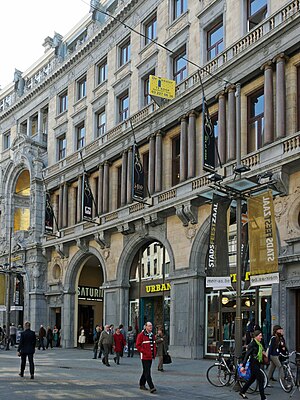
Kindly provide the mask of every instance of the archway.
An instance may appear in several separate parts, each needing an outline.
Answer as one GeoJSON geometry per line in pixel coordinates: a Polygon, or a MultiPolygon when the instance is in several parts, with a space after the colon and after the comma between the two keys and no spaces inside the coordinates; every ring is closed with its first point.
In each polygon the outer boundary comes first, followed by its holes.
{"type": "Polygon", "coordinates": [[[103,324],[103,291],[102,287],[104,279],[102,269],[99,263],[99,259],[94,255],[90,255],[88,258],[84,259],[77,275],[75,290],[76,290],[75,315],[77,315],[77,329],[75,328],[78,333],[82,327],[85,331],[87,343],[93,343],[93,338],[94,328],[96,324],[103,324]]]}
{"type": "Polygon", "coordinates": [[[170,292],[171,286],[168,280],[170,271],[170,258],[167,250],[160,241],[152,240],[142,245],[136,253],[131,265],[129,280],[130,285],[129,296],[129,323],[137,332],[141,330],[147,321],[151,321],[155,327],[159,326],[163,326],[167,335],[169,335],[170,319],[170,292]]]}

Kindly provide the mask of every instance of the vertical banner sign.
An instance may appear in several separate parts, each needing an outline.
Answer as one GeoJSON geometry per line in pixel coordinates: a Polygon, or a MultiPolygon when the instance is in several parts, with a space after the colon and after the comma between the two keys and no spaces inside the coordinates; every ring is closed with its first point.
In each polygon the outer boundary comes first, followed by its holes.
{"type": "Polygon", "coordinates": [[[0,305],[4,305],[5,303],[6,284],[5,283],[5,276],[4,274],[0,274],[0,305]]]}
{"type": "Polygon", "coordinates": [[[250,268],[251,275],[267,274],[268,273],[278,272],[278,264],[277,243],[272,192],[273,191],[269,190],[257,196],[250,197],[248,201],[249,235],[249,246],[250,268]]]}
{"type": "Polygon", "coordinates": [[[50,195],[47,191],[46,193],[46,197],[45,212],[45,233],[52,234],[53,232],[53,227],[54,215],[53,208],[52,208],[50,195]]]}
{"type": "Polygon", "coordinates": [[[132,178],[133,176],[132,194],[132,198],[135,200],[140,201],[144,199],[145,188],[144,181],[144,172],[143,167],[141,163],[139,154],[138,149],[136,144],[134,144],[133,149],[133,166],[132,164],[133,171],[132,178]]]}
{"type": "Polygon", "coordinates": [[[228,223],[227,212],[231,202],[230,199],[213,194],[211,217],[207,263],[207,276],[225,276],[229,275],[229,266],[228,243],[228,223]]]}
{"type": "Polygon", "coordinates": [[[248,214],[246,209],[244,213],[242,211],[242,219],[241,240],[241,255],[242,275],[242,280],[245,281],[247,269],[248,269],[249,255],[249,251],[248,230],[248,214]]]}
{"type": "Polygon", "coordinates": [[[203,169],[207,171],[215,171],[215,142],[214,131],[209,112],[205,97],[203,99],[202,111],[203,129],[203,169]]]}
{"type": "Polygon", "coordinates": [[[86,174],[84,174],[83,177],[83,194],[82,211],[82,215],[84,220],[92,220],[93,202],[93,197],[89,183],[88,178],[86,174]]]}

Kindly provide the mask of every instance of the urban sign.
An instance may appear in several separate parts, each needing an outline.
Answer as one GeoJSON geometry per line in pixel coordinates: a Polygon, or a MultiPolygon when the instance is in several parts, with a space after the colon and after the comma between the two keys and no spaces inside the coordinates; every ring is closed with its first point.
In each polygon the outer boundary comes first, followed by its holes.
{"type": "Polygon", "coordinates": [[[99,287],[79,286],[78,287],[77,293],[78,295],[78,299],[84,300],[95,301],[103,301],[103,289],[102,289],[99,287]]]}
{"type": "Polygon", "coordinates": [[[147,285],[146,286],[146,293],[151,293],[167,291],[171,289],[171,287],[170,283],[161,283],[163,284],[147,285]]]}

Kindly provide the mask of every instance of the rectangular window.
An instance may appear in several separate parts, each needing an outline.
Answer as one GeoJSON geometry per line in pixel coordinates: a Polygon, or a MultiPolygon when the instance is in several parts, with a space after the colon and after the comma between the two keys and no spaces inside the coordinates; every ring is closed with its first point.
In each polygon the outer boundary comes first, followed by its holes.
{"type": "Polygon", "coordinates": [[[65,91],[63,93],[59,95],[58,110],[58,112],[59,114],[65,112],[68,108],[68,93],[69,92],[65,91]]]}
{"type": "Polygon", "coordinates": [[[104,135],[106,131],[106,114],[104,109],[96,114],[96,137],[99,137],[104,135]]]}
{"type": "Polygon", "coordinates": [[[262,90],[248,97],[248,152],[254,151],[262,147],[263,143],[264,125],[264,94],[262,90]]]}
{"type": "Polygon", "coordinates": [[[120,66],[121,66],[127,63],[130,59],[130,40],[125,41],[120,47],[120,66]]]}
{"type": "Polygon", "coordinates": [[[247,5],[248,11],[247,9],[248,15],[248,26],[249,30],[253,29],[254,28],[267,17],[267,0],[247,0],[248,4],[247,5]]]}
{"type": "Polygon", "coordinates": [[[97,83],[98,85],[102,83],[107,80],[108,67],[107,63],[107,59],[104,59],[97,67],[97,83]]]}
{"type": "Polygon", "coordinates": [[[77,83],[77,100],[79,100],[86,96],[86,76],[82,77],[77,83]]]}
{"type": "Polygon", "coordinates": [[[122,122],[129,118],[129,98],[128,93],[127,91],[124,95],[119,98],[119,122],[122,122]]]}
{"type": "Polygon", "coordinates": [[[178,136],[172,140],[172,186],[174,186],[178,184],[180,180],[180,136],[178,136]]]}
{"type": "Polygon", "coordinates": [[[76,149],[78,150],[85,146],[85,126],[83,121],[81,124],[76,127],[76,149]]]}
{"type": "Polygon", "coordinates": [[[150,72],[144,77],[142,79],[142,86],[143,94],[142,92],[143,98],[143,106],[146,106],[152,102],[152,99],[150,95],[149,96],[150,86],[150,80],[149,76],[151,75],[155,75],[155,71],[153,70],[150,72]]]}
{"type": "Polygon", "coordinates": [[[5,132],[3,136],[3,147],[5,151],[7,149],[10,148],[11,140],[11,136],[10,131],[6,132],[5,132]]]}
{"type": "Polygon", "coordinates": [[[223,22],[220,22],[207,32],[207,57],[208,61],[212,59],[217,56],[220,52],[222,52],[224,48],[223,37],[223,22]]]}
{"type": "Polygon", "coordinates": [[[67,136],[63,135],[57,139],[58,149],[58,160],[64,159],[66,156],[66,137],[67,136]]]}
{"type": "Polygon", "coordinates": [[[157,16],[155,15],[145,23],[145,45],[149,44],[152,40],[156,39],[157,35],[157,16]]]}
{"type": "Polygon", "coordinates": [[[187,0],[173,0],[173,14],[174,20],[178,18],[181,15],[187,11],[187,0]]]}
{"type": "Polygon", "coordinates": [[[185,47],[178,55],[173,58],[173,78],[177,84],[187,77],[187,69],[186,52],[185,47]]]}

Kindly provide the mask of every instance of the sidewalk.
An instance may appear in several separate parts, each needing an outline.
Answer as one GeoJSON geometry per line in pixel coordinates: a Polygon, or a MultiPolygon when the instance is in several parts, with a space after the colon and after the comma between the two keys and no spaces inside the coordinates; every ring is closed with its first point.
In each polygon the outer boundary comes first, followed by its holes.
{"type": "MultiPolygon", "coordinates": [[[[216,388],[209,384],[206,379],[206,370],[212,364],[214,360],[197,360],[173,359],[173,363],[165,366],[165,372],[157,372],[157,360],[153,363],[152,372],[153,381],[157,389],[156,395],[140,390],[138,384],[141,371],[141,364],[138,354],[129,359],[126,355],[121,360],[121,365],[116,365],[111,358],[109,368],[103,365],[100,359],[94,360],[92,350],[64,349],[56,349],[36,352],[35,359],[36,372],[34,381],[29,379],[28,366],[25,371],[25,378],[18,377],[20,360],[14,350],[6,351],[0,351],[0,400],[5,400],[9,398],[15,398],[19,400],[48,399],[108,399],[112,398],[131,399],[140,399],[160,397],[164,399],[205,399],[209,400],[226,399],[240,399],[237,393],[230,387],[216,388]]],[[[277,400],[289,399],[289,394],[284,393],[277,381],[273,388],[267,388],[268,399],[277,400]]],[[[261,396],[257,394],[247,396],[251,399],[259,400],[261,396]]],[[[295,392],[293,399],[299,399],[299,393],[295,392]]]]}

